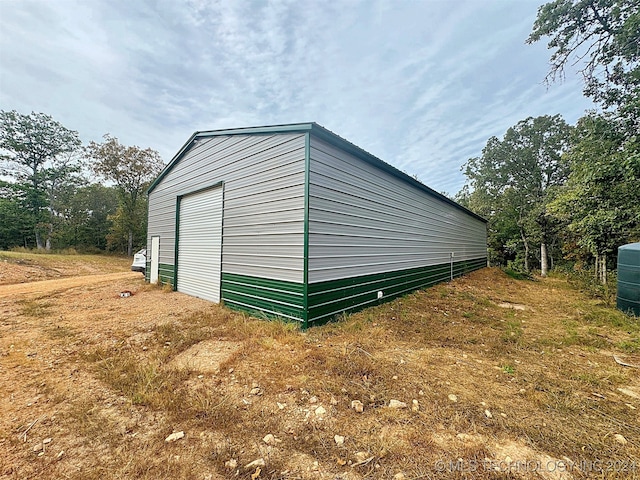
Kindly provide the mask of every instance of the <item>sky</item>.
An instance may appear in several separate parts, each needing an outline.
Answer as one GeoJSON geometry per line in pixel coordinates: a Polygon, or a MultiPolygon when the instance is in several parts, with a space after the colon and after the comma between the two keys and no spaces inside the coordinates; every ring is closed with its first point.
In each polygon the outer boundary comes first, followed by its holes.
{"type": "Polygon", "coordinates": [[[83,142],[100,141],[107,132],[124,144],[156,149],[167,163],[195,131],[306,122],[316,122],[438,191],[455,195],[466,181],[460,167],[471,157],[478,157],[490,136],[502,136],[509,127],[530,116],[561,114],[571,124],[594,105],[582,95],[580,77],[569,70],[564,82],[544,85],[550,54],[544,41],[531,45],[525,43],[543,0],[286,0],[263,1],[213,0],[0,0],[0,109],[46,113],[69,129],[78,131],[83,142]]]}

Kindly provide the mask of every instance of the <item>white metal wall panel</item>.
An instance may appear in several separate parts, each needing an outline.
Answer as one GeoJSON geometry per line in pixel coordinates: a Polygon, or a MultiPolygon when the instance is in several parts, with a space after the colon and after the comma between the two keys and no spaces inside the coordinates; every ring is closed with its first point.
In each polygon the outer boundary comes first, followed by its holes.
{"type": "Polygon", "coordinates": [[[175,240],[176,197],[210,186],[220,181],[224,182],[224,210],[222,260],[222,272],[297,282],[303,282],[304,223],[305,134],[221,135],[198,140],[154,189],[149,196],[149,242],[152,235],[161,235],[160,264],[174,264],[175,240]],[[284,247],[274,249],[270,246],[284,247]]]}
{"type": "Polygon", "coordinates": [[[345,152],[311,135],[309,187],[309,282],[312,283],[343,278],[449,263],[450,254],[454,252],[456,262],[486,257],[486,224],[463,211],[411,185],[391,174],[345,152]]]}
{"type": "Polygon", "coordinates": [[[177,291],[218,303],[220,298],[222,235],[223,189],[220,185],[218,187],[183,197],[180,203],[177,291]]]}

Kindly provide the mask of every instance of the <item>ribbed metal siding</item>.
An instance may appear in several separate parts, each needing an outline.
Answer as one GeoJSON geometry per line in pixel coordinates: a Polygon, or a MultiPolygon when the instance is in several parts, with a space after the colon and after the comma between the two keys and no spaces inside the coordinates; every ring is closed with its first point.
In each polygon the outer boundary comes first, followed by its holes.
{"type": "Polygon", "coordinates": [[[222,186],[186,196],[180,202],[177,291],[215,302],[220,302],[221,261],[223,194],[222,186]]]}
{"type": "Polygon", "coordinates": [[[453,251],[455,262],[486,258],[486,226],[483,222],[379,169],[313,136],[311,136],[309,202],[309,283],[388,272],[448,263],[453,251]]]}
{"type": "Polygon", "coordinates": [[[267,135],[224,135],[198,140],[154,189],[149,197],[149,244],[151,235],[161,235],[160,263],[174,264],[175,239],[176,197],[207,187],[221,181],[225,183],[222,271],[226,273],[254,276],[294,282],[303,282],[304,208],[304,177],[305,161],[304,134],[271,134],[267,135]]]}

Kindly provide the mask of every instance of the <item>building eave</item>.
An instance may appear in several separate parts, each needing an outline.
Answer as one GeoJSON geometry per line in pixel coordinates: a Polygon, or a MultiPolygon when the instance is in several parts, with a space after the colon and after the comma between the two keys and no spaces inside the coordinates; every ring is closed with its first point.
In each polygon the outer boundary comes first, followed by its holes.
{"type": "Polygon", "coordinates": [[[460,210],[487,224],[487,220],[456,202],[373,155],[331,131],[314,122],[300,123],[215,130],[197,131],[191,136],[148,188],[147,193],[151,193],[163,179],[175,166],[198,139],[227,135],[255,135],[293,133],[305,133],[309,132],[314,136],[331,144],[368,163],[410,184],[431,196],[460,210]]]}

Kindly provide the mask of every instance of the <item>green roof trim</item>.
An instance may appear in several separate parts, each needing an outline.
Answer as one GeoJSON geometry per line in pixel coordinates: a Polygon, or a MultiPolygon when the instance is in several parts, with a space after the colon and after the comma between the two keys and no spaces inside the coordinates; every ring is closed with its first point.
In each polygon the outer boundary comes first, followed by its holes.
{"type": "Polygon", "coordinates": [[[305,123],[239,128],[204,131],[198,131],[193,134],[148,188],[147,193],[151,193],[162,180],[167,175],[186,153],[195,141],[202,138],[227,135],[260,135],[278,133],[309,133],[323,140],[388,173],[397,177],[430,195],[461,210],[482,222],[487,223],[486,219],[468,209],[417,180],[329,130],[313,122],[305,123]]]}

